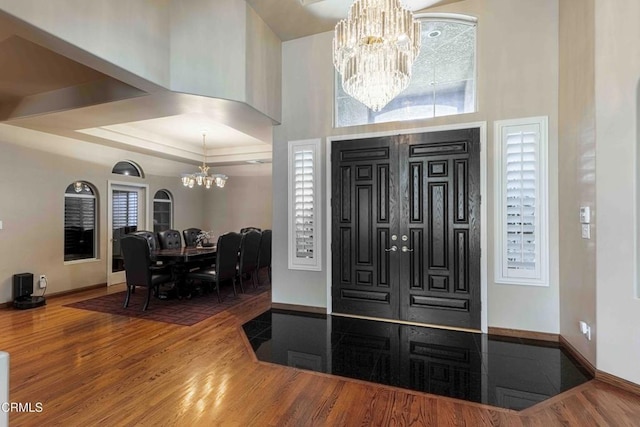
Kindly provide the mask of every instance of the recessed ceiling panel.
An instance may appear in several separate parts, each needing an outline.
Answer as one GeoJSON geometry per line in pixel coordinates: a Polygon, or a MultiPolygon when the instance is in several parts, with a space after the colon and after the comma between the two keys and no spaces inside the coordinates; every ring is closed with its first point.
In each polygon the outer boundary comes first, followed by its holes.
{"type": "MultiPolygon", "coordinates": [[[[170,147],[200,153],[202,149],[202,133],[206,132],[206,144],[208,151],[223,148],[231,148],[263,144],[265,143],[237,130],[215,121],[200,113],[186,113],[177,115],[105,126],[98,128],[104,131],[109,131],[115,136],[119,134],[132,138],[146,140],[170,147]]],[[[90,133],[87,128],[80,132],[90,133]]]]}

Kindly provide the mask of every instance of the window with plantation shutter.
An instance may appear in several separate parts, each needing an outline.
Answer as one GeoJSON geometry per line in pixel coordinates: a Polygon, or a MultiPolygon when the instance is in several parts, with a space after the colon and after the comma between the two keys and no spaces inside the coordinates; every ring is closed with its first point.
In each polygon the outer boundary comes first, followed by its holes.
{"type": "Polygon", "coordinates": [[[64,233],[64,261],[72,261],[96,258],[97,227],[96,212],[96,199],[95,192],[91,184],[82,181],[78,181],[68,186],[65,192],[64,233]]]}
{"type": "Polygon", "coordinates": [[[313,243],[314,235],[314,207],[313,203],[314,199],[313,154],[313,150],[301,150],[294,153],[294,207],[295,223],[294,227],[295,231],[295,250],[297,258],[314,258],[314,247],[313,243]]]}
{"type": "Polygon", "coordinates": [[[502,283],[548,286],[548,243],[546,171],[547,121],[546,117],[499,121],[495,125],[496,147],[496,195],[496,207],[498,223],[496,229],[500,233],[496,243],[496,282],[502,283]]]}
{"type": "Polygon", "coordinates": [[[319,154],[320,139],[315,140],[295,141],[289,143],[289,245],[289,269],[321,270],[319,241],[321,234],[320,229],[320,211],[318,202],[320,187],[320,169],[319,154]]]}
{"type": "Polygon", "coordinates": [[[118,228],[129,229],[134,232],[137,227],[138,215],[138,193],[135,191],[125,191],[113,190],[112,204],[113,226],[114,229],[118,228]]]}

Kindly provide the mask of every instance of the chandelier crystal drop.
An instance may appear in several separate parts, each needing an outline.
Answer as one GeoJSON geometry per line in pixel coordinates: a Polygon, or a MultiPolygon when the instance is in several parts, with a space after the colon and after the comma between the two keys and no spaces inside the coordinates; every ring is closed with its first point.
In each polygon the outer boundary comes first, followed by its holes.
{"type": "Polygon", "coordinates": [[[335,27],[333,43],[334,65],[341,75],[341,80],[344,91],[376,112],[381,110],[386,104],[399,94],[409,85],[414,60],[419,54],[421,42],[421,29],[420,22],[414,20],[412,12],[402,6],[399,0],[356,0],[351,6],[347,18],[340,21],[335,27]]]}
{"type": "Polygon", "coordinates": [[[216,174],[210,175],[208,174],[209,168],[205,163],[206,157],[206,141],[205,143],[206,134],[203,132],[203,161],[202,166],[199,166],[199,172],[191,174],[182,174],[181,177],[182,184],[186,187],[190,188],[194,188],[196,184],[200,186],[204,185],[206,189],[210,189],[214,183],[222,189],[226,183],[228,176],[223,174],[216,174]]]}

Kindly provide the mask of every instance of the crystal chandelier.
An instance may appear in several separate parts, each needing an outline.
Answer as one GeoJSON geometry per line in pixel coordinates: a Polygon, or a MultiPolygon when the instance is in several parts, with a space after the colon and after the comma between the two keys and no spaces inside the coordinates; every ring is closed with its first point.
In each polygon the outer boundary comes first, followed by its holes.
{"type": "Polygon", "coordinates": [[[413,19],[413,13],[402,6],[399,0],[357,0],[351,5],[347,19],[343,19],[336,25],[333,40],[334,66],[341,75],[341,80],[344,91],[376,112],[380,110],[407,87],[410,81],[413,63],[420,51],[421,37],[420,23],[413,19]]]}
{"type": "Polygon", "coordinates": [[[206,154],[206,141],[205,143],[206,134],[203,132],[203,161],[202,166],[199,166],[200,172],[189,174],[182,174],[182,183],[185,187],[192,188],[196,185],[201,186],[204,184],[205,188],[210,189],[214,182],[218,187],[223,188],[228,178],[228,176],[221,174],[208,175],[209,167],[205,164],[206,154]]]}

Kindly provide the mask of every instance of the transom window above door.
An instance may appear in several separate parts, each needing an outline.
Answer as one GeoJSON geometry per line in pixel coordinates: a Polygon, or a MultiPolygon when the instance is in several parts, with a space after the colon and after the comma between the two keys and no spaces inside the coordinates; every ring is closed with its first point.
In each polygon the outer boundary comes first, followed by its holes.
{"type": "Polygon", "coordinates": [[[112,173],[115,174],[128,176],[141,177],[143,178],[144,176],[142,169],[139,165],[134,162],[129,160],[120,161],[115,164],[112,170],[112,173]]]}
{"type": "Polygon", "coordinates": [[[430,14],[419,17],[422,22],[422,48],[413,65],[413,76],[408,88],[377,113],[373,111],[344,92],[337,73],[335,82],[335,127],[343,127],[397,121],[404,121],[475,112],[476,108],[476,18],[462,15],[452,15],[430,14]]]}

